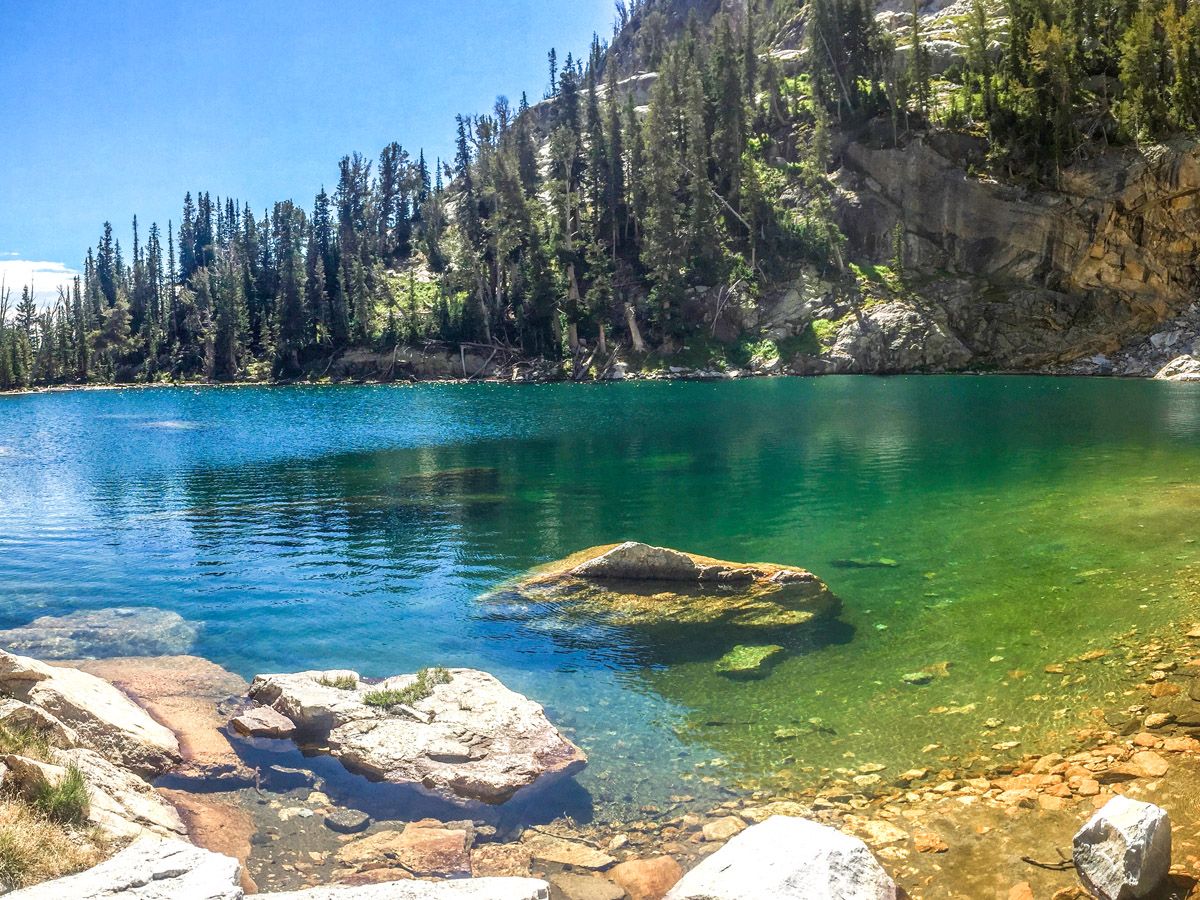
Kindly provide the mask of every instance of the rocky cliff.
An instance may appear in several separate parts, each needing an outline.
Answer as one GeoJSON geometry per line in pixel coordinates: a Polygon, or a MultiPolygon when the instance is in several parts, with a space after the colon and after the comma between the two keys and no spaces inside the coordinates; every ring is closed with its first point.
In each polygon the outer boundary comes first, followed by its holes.
{"type": "Polygon", "coordinates": [[[983,169],[984,144],[972,138],[931,132],[895,149],[862,141],[845,145],[836,177],[839,224],[848,239],[848,258],[887,265],[895,261],[898,232],[902,237],[904,274],[898,281],[847,287],[846,279],[823,283],[810,272],[768,296],[757,324],[778,340],[807,333],[818,341],[784,362],[803,373],[981,369],[1054,369],[1075,364],[1080,372],[1106,368],[1108,355],[1184,315],[1200,296],[1200,145],[1194,142],[1115,152],[1065,170],[1059,191],[1032,191],[972,173],[983,169]]]}

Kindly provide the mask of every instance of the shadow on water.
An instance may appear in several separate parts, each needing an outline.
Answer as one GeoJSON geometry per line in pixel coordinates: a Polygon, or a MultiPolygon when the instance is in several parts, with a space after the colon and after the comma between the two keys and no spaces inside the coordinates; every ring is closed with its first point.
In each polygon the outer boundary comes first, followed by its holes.
{"type": "MultiPolygon", "coordinates": [[[[231,732],[226,734],[243,764],[259,773],[255,790],[260,796],[283,795],[302,789],[318,789],[329,797],[336,808],[358,810],[378,821],[410,822],[430,818],[442,821],[470,820],[494,827],[501,838],[515,836],[528,826],[547,824],[563,816],[585,825],[595,819],[591,795],[572,777],[548,778],[524,788],[503,804],[491,805],[476,801],[450,801],[419,786],[375,782],[347,770],[339,760],[318,750],[299,747],[290,740],[241,737],[231,732]]],[[[156,787],[184,789],[191,792],[226,791],[220,780],[206,783],[167,775],[155,781],[156,787]]]]}

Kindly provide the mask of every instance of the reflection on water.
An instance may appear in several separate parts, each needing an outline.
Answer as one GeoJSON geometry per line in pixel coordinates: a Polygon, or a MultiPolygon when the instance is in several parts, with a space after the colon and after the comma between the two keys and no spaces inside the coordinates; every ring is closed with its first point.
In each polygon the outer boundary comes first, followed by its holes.
{"type": "Polygon", "coordinates": [[[0,629],[80,609],[146,605],[172,610],[203,626],[196,651],[242,673],[346,666],[377,677],[435,664],[483,667],[541,702],[592,758],[581,780],[601,815],[621,815],[679,792],[718,792],[732,782],[790,782],[869,762],[908,769],[932,742],[952,756],[999,754],[991,746],[1020,741],[1018,753],[1076,727],[1125,673],[1118,654],[1054,677],[1043,669],[1136,627],[1144,633],[1169,621],[1195,595],[1189,567],[1200,562],[1194,539],[1200,487],[1200,390],[1187,385],[1005,378],[827,379],[701,384],[123,391],[0,397],[0,589],[0,629]],[[587,547],[633,538],[722,558],[803,566],[819,574],[845,602],[843,618],[824,632],[764,636],[788,652],[762,681],[730,681],[712,667],[735,640],[732,635],[621,628],[546,604],[486,603],[477,599],[531,568],[587,547]],[[926,686],[907,685],[901,676],[931,666],[940,674],[926,686]]]}

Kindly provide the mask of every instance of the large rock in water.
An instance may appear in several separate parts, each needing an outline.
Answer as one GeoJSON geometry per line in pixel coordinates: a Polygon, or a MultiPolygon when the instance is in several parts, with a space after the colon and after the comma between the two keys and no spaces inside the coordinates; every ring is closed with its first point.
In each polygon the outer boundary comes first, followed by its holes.
{"type": "Polygon", "coordinates": [[[666,896],[665,900],[824,900],[897,900],[897,887],[862,841],[825,826],[801,818],[774,816],[762,823],[748,828],[686,875],[666,896]]]}
{"type": "Polygon", "coordinates": [[[631,626],[668,624],[726,625],[749,628],[775,628],[801,625],[840,613],[840,601],[819,578],[805,570],[764,563],[745,564],[733,563],[635,542],[589,549],[538,571],[515,586],[514,591],[525,600],[561,603],[582,603],[614,624],[631,626]]]}
{"type": "Polygon", "coordinates": [[[1166,812],[1157,806],[1117,795],[1095,814],[1076,834],[1073,841],[1073,858],[1081,879],[1093,894],[1103,900],[1131,900],[1148,896],[1159,888],[1167,878],[1171,862],[1171,826],[1166,812]]]}
{"type": "Polygon", "coordinates": [[[299,738],[321,740],[348,769],[377,780],[420,785],[446,798],[501,803],[539,780],[572,774],[587,764],[583,751],[553,728],[540,705],[509,689],[490,674],[470,669],[449,669],[447,682],[430,684],[427,696],[387,708],[367,703],[386,692],[403,691],[416,683],[417,675],[399,675],[369,686],[354,672],[307,672],[289,675],[260,675],[252,683],[249,696],[295,722],[299,738]]]}
{"type": "Polygon", "coordinates": [[[239,863],[234,859],[207,851],[180,841],[152,839],[140,840],[98,866],[78,874],[48,882],[7,895],[8,900],[106,900],[116,897],[126,900],[241,900],[244,894],[239,882],[239,863]]]}
{"type": "Polygon", "coordinates": [[[119,690],[104,680],[76,669],[50,666],[32,659],[0,651],[0,694],[20,701],[44,711],[70,730],[81,745],[97,752],[111,762],[147,778],[157,776],[180,761],[180,746],[173,733],[153,719],[119,690]]]}

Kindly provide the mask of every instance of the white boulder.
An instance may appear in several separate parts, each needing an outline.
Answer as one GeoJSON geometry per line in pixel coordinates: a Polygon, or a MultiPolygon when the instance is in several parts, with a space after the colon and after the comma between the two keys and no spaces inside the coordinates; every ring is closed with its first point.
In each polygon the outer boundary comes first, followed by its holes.
{"type": "Polygon", "coordinates": [[[802,818],[774,815],[762,823],[746,829],[684,876],[666,896],[666,900],[878,900],[897,900],[897,887],[862,841],[833,829],[802,818]]]}
{"type": "Polygon", "coordinates": [[[1200,361],[1190,355],[1182,355],[1172,360],[1166,365],[1154,376],[1155,380],[1182,382],[1200,381],[1200,361]]]}
{"type": "Polygon", "coordinates": [[[148,838],[135,843],[104,863],[78,874],[38,885],[6,895],[7,900],[107,900],[115,896],[125,900],[240,900],[245,896],[239,881],[240,867],[237,860],[178,841],[148,838]]]}
{"type": "Polygon", "coordinates": [[[70,730],[82,746],[95,750],[110,761],[147,778],[157,776],[179,762],[180,751],[177,739],[171,731],[158,723],[117,688],[100,678],[72,668],[52,666],[0,650],[0,695],[15,699],[44,711],[70,730]]]}
{"type": "Polygon", "coordinates": [[[298,736],[322,740],[347,769],[376,780],[419,785],[446,798],[503,804],[519,790],[545,777],[571,775],[586,764],[586,755],[552,725],[539,704],[509,689],[490,674],[473,669],[449,669],[446,681],[431,684],[427,696],[387,708],[366,703],[373,693],[404,691],[416,682],[418,675],[396,675],[375,685],[365,684],[355,673],[309,672],[291,675],[262,675],[253,680],[250,697],[270,706],[296,724],[298,736]],[[345,687],[334,687],[339,675],[345,687]]]}
{"type": "Polygon", "coordinates": [[[1171,825],[1166,811],[1157,806],[1117,795],[1091,817],[1073,838],[1073,858],[1081,880],[1095,896],[1104,900],[1131,900],[1148,896],[1163,884],[1168,874],[1171,862],[1171,825]]]}

